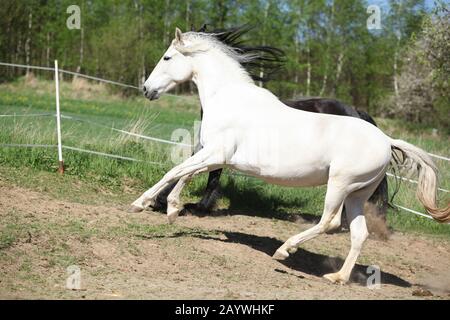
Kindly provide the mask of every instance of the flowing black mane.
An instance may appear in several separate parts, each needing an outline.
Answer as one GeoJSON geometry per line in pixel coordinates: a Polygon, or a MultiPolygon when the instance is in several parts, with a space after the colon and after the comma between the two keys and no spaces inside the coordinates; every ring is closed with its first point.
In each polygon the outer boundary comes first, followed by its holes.
{"type": "Polygon", "coordinates": [[[252,79],[256,81],[263,81],[263,82],[271,80],[272,76],[283,67],[285,60],[285,53],[280,49],[269,46],[249,46],[245,44],[246,41],[242,39],[243,36],[253,29],[253,27],[246,25],[225,29],[215,29],[208,32],[206,24],[195,32],[198,32],[206,33],[215,37],[219,41],[225,44],[240,54],[245,54],[254,55],[255,58],[251,59],[251,61],[241,63],[244,68],[248,71],[252,79]],[[261,71],[263,71],[263,75],[261,77],[261,71]]]}

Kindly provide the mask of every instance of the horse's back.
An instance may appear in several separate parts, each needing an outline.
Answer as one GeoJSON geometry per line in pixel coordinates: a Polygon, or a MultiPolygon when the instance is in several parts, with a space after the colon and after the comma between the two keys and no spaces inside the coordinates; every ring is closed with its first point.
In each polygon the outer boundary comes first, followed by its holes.
{"type": "Polygon", "coordinates": [[[326,98],[314,97],[312,98],[304,98],[296,100],[283,100],[282,102],[286,105],[292,108],[296,109],[310,112],[331,114],[343,116],[360,117],[357,111],[351,107],[337,100],[326,98]]]}

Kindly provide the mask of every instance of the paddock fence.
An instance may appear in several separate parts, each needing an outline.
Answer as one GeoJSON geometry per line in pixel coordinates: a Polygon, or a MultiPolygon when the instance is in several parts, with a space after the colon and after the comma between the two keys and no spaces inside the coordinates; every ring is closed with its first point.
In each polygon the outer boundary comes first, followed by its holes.
{"type": "MultiPolygon", "coordinates": [[[[16,144],[14,143],[0,144],[1,148],[41,148],[56,149],[58,154],[59,167],[59,171],[63,173],[63,150],[67,150],[115,159],[134,162],[140,162],[151,165],[164,166],[169,163],[146,161],[126,156],[90,150],[62,144],[61,119],[86,123],[86,124],[107,129],[137,138],[151,141],[163,144],[174,145],[193,148],[192,144],[181,143],[157,137],[139,134],[77,117],[66,115],[60,112],[59,85],[59,74],[61,73],[118,86],[138,90],[142,89],[136,86],[71,71],[58,68],[58,64],[55,59],[55,67],[46,67],[0,62],[0,66],[29,69],[41,70],[54,72],[55,90],[55,98],[56,112],[20,114],[0,114],[0,118],[19,117],[30,117],[34,118],[45,117],[55,117],[57,125],[57,144],[16,144]]],[[[430,219],[434,219],[430,215],[396,204],[392,204],[397,208],[406,212],[430,219]]],[[[394,174],[387,171],[388,176],[402,180],[412,184],[419,184],[416,180],[394,174]]],[[[450,161],[449,157],[428,152],[428,156],[444,161],[450,161]]],[[[449,193],[450,189],[438,188],[439,192],[449,193]]],[[[181,99],[186,99],[186,97],[170,94],[165,94],[181,99]]],[[[237,173],[232,173],[233,175],[250,177],[248,175],[237,173]]]]}

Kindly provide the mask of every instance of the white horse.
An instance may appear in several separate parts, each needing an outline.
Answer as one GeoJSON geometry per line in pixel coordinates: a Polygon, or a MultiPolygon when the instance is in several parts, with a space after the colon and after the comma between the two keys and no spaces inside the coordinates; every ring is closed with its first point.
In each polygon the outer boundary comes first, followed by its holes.
{"type": "Polygon", "coordinates": [[[177,185],[169,196],[168,219],[173,223],[180,210],[179,195],[183,187],[193,175],[225,167],[232,168],[263,179],[268,182],[288,186],[314,186],[328,184],[322,217],[317,225],[288,239],[274,254],[275,259],[284,259],[297,250],[300,244],[315,237],[340,223],[340,213],[344,204],[350,225],[351,249],[340,271],[325,275],[325,278],[333,282],[343,283],[347,282],[368,233],[363,212],[363,203],[368,199],[382,179],[396,150],[400,151],[404,158],[416,164],[419,174],[418,197],[430,214],[440,222],[450,221],[450,206],[440,210],[436,204],[436,191],[437,185],[436,168],[426,152],[404,141],[391,139],[374,126],[360,119],[299,111],[286,106],[272,93],[256,85],[241,64],[256,57],[242,53],[222,42],[213,34],[194,32],[182,33],[177,27],[174,40],[144,84],[144,94],[152,101],[178,84],[191,80],[197,85],[204,115],[202,123],[200,142],[204,148],[172,169],[157,183],[134,202],[130,210],[135,213],[151,205],[159,192],[169,184],[180,179],[177,185]]]}

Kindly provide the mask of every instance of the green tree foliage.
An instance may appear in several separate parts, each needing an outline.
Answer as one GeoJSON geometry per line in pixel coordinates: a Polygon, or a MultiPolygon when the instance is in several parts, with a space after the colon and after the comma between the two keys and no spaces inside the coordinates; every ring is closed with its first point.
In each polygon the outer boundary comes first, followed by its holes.
{"type": "Polygon", "coordinates": [[[422,32],[415,35],[408,46],[404,49],[404,57],[405,63],[399,78],[399,91],[398,96],[392,97],[393,104],[390,109],[390,113],[400,114],[405,118],[415,122],[432,123],[440,124],[448,127],[449,124],[448,119],[450,108],[450,14],[448,7],[441,5],[436,8],[432,15],[428,17],[424,20],[422,32]]]}
{"type": "MultiPolygon", "coordinates": [[[[247,24],[254,26],[247,38],[251,44],[276,46],[286,51],[286,64],[284,70],[275,75],[273,81],[263,85],[284,99],[302,96],[322,96],[335,97],[375,114],[380,111],[385,99],[395,91],[404,61],[402,53],[412,35],[420,33],[425,10],[423,0],[389,0],[382,8],[382,30],[368,30],[366,24],[368,16],[367,7],[372,2],[361,0],[143,0],[20,0],[1,0],[0,5],[0,61],[45,66],[52,65],[54,59],[58,59],[62,68],[136,85],[142,84],[171,41],[176,26],[186,30],[208,24],[210,29],[247,24]],[[81,7],[81,30],[71,30],[66,27],[67,7],[73,4],[81,7]]],[[[25,70],[0,67],[0,82],[13,79],[24,74],[25,70]]],[[[192,92],[192,86],[183,85],[178,92],[192,92]]],[[[435,70],[441,70],[444,66],[437,60],[435,70]]],[[[38,72],[43,76],[51,77],[50,73],[38,72]]],[[[443,77],[440,71],[436,71],[436,77],[443,77]]],[[[438,50],[430,44],[430,50],[438,50]]]]}

